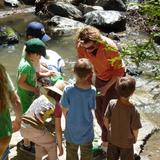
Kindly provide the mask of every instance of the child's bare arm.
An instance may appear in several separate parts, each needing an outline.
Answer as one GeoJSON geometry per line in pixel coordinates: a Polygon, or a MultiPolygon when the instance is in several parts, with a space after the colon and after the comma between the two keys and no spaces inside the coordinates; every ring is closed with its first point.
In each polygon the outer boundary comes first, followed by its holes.
{"type": "Polygon", "coordinates": [[[62,106],[61,105],[62,111],[63,113],[65,118],[66,118],[68,110],[68,109],[62,106]]]}
{"type": "Polygon", "coordinates": [[[33,86],[27,84],[26,81],[26,76],[21,74],[20,73],[18,80],[18,85],[22,88],[28,91],[30,91],[38,95],[39,95],[39,89],[37,87],[33,87],[33,86]]]}
{"type": "Polygon", "coordinates": [[[13,91],[11,92],[10,93],[10,100],[12,104],[13,108],[14,111],[16,116],[16,120],[20,122],[21,120],[22,111],[21,104],[20,100],[16,92],[17,91],[13,91]]]}
{"type": "Polygon", "coordinates": [[[138,129],[136,130],[132,130],[133,134],[135,138],[135,143],[136,143],[139,131],[138,129]]]}
{"type": "Polygon", "coordinates": [[[13,132],[18,131],[20,129],[21,119],[22,112],[21,103],[19,98],[16,92],[17,91],[11,91],[10,94],[10,100],[13,107],[14,113],[15,111],[16,118],[12,123],[13,132]]]}
{"type": "Polygon", "coordinates": [[[56,74],[54,71],[50,70],[45,66],[41,64],[40,65],[40,71],[36,73],[38,78],[41,77],[39,78],[44,77],[46,77],[55,76],[56,74]]]}
{"type": "Polygon", "coordinates": [[[63,155],[63,151],[62,142],[62,133],[61,122],[61,118],[55,118],[55,125],[56,133],[57,143],[59,151],[59,156],[63,155]]]}
{"type": "Polygon", "coordinates": [[[55,76],[57,74],[53,71],[49,70],[45,72],[37,72],[37,77],[48,77],[55,76]]]}

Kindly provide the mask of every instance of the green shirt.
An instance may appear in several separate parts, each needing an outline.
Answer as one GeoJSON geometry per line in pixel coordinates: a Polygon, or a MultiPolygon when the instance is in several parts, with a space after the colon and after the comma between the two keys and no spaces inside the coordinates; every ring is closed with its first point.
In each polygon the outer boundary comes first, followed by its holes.
{"type": "MultiPolygon", "coordinates": [[[[0,112],[0,139],[8,136],[11,136],[12,132],[12,127],[10,115],[9,110],[9,106],[2,112],[0,112]]],[[[8,88],[7,92],[11,92],[15,90],[15,89],[11,80],[8,74],[7,73],[8,84],[8,88]]]]}
{"type": "MultiPolygon", "coordinates": [[[[31,86],[34,87],[38,86],[37,85],[37,81],[36,72],[31,62],[31,61],[28,60],[24,58],[22,58],[18,67],[17,82],[18,82],[18,79],[20,75],[25,75],[26,77],[26,83],[31,86]]],[[[25,113],[35,98],[35,94],[32,92],[26,90],[22,88],[18,85],[18,83],[17,84],[18,87],[17,92],[20,98],[23,110],[23,113],[25,113]]]]}

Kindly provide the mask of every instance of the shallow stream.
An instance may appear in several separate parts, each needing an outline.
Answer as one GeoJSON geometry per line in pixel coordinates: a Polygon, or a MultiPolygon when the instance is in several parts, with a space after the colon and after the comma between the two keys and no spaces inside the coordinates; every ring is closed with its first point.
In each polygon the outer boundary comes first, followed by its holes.
{"type": "MultiPolygon", "coordinates": [[[[27,13],[25,14],[21,14],[10,16],[4,19],[0,19],[0,25],[8,25],[12,27],[19,33],[20,39],[19,43],[13,46],[1,46],[0,51],[0,63],[2,63],[7,69],[14,83],[15,83],[16,77],[16,73],[17,67],[19,63],[22,52],[22,49],[25,42],[25,27],[27,23],[33,20],[34,20],[38,19],[31,13],[27,13]]],[[[155,92],[159,93],[155,94],[158,95],[160,100],[159,90],[160,92],[160,86],[159,82],[151,81],[148,78],[147,80],[141,77],[135,79],[137,79],[137,90],[135,95],[136,99],[139,103],[139,109],[145,114],[148,119],[154,123],[159,127],[160,127],[160,102],[157,100],[153,100],[153,96],[155,92]],[[153,86],[157,86],[157,91],[155,87],[153,86]]],[[[66,37],[56,38],[56,37],[46,44],[48,48],[58,52],[64,59],[66,64],[65,69],[65,77],[67,80],[71,78],[72,79],[73,78],[72,71],[72,67],[76,58],[76,54],[74,46],[74,36],[72,37],[66,37]]],[[[160,158],[160,149],[159,145],[160,141],[160,132],[156,132],[147,142],[144,148],[144,152],[141,154],[145,157],[149,157],[150,160],[159,160],[160,158]]],[[[132,37],[127,37],[130,39],[132,39],[132,37]]],[[[128,39],[125,41],[127,42],[128,39]]]]}

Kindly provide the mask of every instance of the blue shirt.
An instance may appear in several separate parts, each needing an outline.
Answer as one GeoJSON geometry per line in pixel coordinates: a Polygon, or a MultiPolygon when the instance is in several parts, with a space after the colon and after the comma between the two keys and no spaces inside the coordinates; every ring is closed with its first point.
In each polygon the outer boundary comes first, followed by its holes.
{"type": "Polygon", "coordinates": [[[63,107],[67,108],[69,110],[66,117],[66,126],[64,134],[65,137],[68,142],[76,144],[86,144],[92,142],[94,138],[93,124],[93,120],[92,109],[95,109],[96,103],[96,90],[94,86],[92,86],[88,89],[83,89],[79,88],[75,85],[70,85],[65,87],[63,94],[60,101],[63,107]]]}

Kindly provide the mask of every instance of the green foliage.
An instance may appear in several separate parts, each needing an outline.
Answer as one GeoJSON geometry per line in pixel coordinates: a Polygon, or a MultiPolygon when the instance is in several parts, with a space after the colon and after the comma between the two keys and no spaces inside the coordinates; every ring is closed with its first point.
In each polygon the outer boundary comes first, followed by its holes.
{"type": "Polygon", "coordinates": [[[146,23],[145,23],[149,33],[150,33],[150,38],[147,42],[143,43],[137,43],[136,40],[134,44],[131,44],[126,47],[122,48],[122,55],[123,57],[127,57],[133,61],[136,65],[138,67],[143,63],[151,62],[153,70],[149,72],[155,73],[155,77],[153,78],[160,80],[160,54],[155,47],[153,39],[158,38],[160,37],[160,0],[144,0],[144,1],[140,3],[137,3],[135,4],[139,6],[139,8],[138,12],[142,15],[143,19],[146,23]]]}
{"type": "Polygon", "coordinates": [[[139,11],[146,16],[147,16],[148,22],[151,23],[156,23],[160,28],[160,1],[158,0],[147,0],[139,4],[139,11]]]}
{"type": "Polygon", "coordinates": [[[137,68],[138,67],[143,63],[151,62],[153,66],[154,69],[155,67],[155,79],[159,79],[160,81],[160,74],[159,76],[160,71],[160,67],[159,63],[160,59],[160,55],[158,51],[156,49],[154,45],[154,43],[152,38],[150,38],[147,42],[143,43],[139,43],[135,42],[134,44],[131,44],[126,47],[123,47],[122,50],[121,55],[122,53],[122,58],[129,58],[132,62],[136,64],[137,68]]]}
{"type": "Polygon", "coordinates": [[[140,63],[146,60],[156,60],[156,61],[160,60],[160,54],[158,54],[158,52],[155,47],[153,41],[151,37],[148,41],[142,44],[143,43],[138,44],[140,43],[135,42],[135,44],[131,44],[126,47],[128,48],[122,48],[122,57],[129,56],[131,59],[137,66],[138,67],[140,63]]]}

